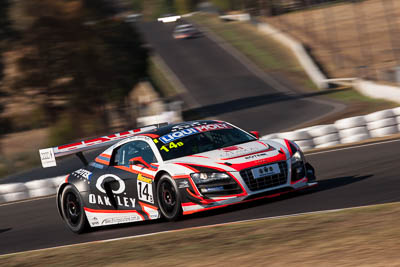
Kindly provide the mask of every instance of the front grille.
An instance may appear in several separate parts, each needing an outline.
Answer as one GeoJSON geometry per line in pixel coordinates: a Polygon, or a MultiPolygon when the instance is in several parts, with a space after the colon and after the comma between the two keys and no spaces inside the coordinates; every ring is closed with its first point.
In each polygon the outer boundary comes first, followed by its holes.
{"type": "MultiPolygon", "coordinates": [[[[255,191],[274,187],[285,184],[287,181],[287,174],[288,170],[287,163],[284,161],[279,161],[278,164],[280,169],[280,173],[278,174],[259,178],[255,180],[252,172],[252,168],[250,168],[240,171],[240,174],[243,179],[248,187],[251,191],[255,191]]],[[[270,164],[266,164],[268,165],[262,165],[256,167],[259,167],[272,165],[270,164]]]]}

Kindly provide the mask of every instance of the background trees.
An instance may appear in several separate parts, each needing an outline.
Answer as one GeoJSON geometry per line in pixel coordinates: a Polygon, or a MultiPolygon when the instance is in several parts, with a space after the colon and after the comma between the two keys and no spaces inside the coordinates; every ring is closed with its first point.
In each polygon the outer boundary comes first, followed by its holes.
{"type": "Polygon", "coordinates": [[[113,10],[107,2],[88,0],[63,1],[43,0],[31,0],[26,2],[23,8],[26,16],[33,18],[31,23],[23,30],[21,42],[24,48],[24,54],[17,63],[21,73],[20,78],[14,82],[14,90],[21,93],[31,92],[45,115],[46,124],[53,126],[54,143],[62,140],[107,132],[110,125],[108,109],[110,105],[118,108],[119,114],[124,117],[124,109],[127,95],[131,90],[147,73],[147,51],[142,45],[141,39],[137,31],[129,25],[113,16],[113,10]]]}

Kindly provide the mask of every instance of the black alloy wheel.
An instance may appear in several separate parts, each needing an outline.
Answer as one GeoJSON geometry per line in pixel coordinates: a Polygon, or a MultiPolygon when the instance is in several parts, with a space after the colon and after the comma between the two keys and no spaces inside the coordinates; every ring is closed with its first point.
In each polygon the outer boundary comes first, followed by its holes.
{"type": "Polygon", "coordinates": [[[157,184],[157,198],[159,207],[162,214],[166,219],[171,221],[176,220],[182,215],[182,210],[180,196],[178,189],[174,180],[168,175],[163,175],[160,179],[157,184]]]}
{"type": "Polygon", "coordinates": [[[88,223],[83,209],[83,204],[82,199],[78,191],[75,187],[71,185],[67,185],[63,191],[61,195],[61,210],[63,218],[68,228],[72,231],[76,233],[81,233],[85,231],[88,227],[88,223]]]}

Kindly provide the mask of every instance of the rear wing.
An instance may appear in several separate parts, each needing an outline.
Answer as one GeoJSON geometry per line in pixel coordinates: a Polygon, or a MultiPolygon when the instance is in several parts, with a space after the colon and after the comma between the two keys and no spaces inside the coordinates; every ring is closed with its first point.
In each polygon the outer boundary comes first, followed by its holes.
{"type": "Polygon", "coordinates": [[[88,140],[81,141],[65,145],[49,148],[39,150],[40,157],[43,168],[52,167],[56,166],[56,158],[73,154],[77,154],[77,155],[86,166],[87,162],[82,153],[82,152],[95,149],[102,147],[109,146],[123,139],[134,136],[138,134],[164,126],[169,123],[160,123],[162,124],[157,124],[146,126],[136,129],[110,135],[100,137],[88,140]]]}

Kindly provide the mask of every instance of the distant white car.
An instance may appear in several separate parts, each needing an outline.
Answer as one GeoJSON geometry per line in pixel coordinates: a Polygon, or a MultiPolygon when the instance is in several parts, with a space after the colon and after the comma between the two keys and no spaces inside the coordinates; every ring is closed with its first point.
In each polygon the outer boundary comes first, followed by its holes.
{"type": "Polygon", "coordinates": [[[199,35],[199,31],[191,24],[182,24],[177,26],[176,26],[175,30],[174,28],[173,37],[176,39],[186,39],[195,37],[199,35]]]}
{"type": "Polygon", "coordinates": [[[164,15],[157,19],[157,21],[165,23],[175,22],[179,20],[180,18],[181,20],[181,16],[172,14],[167,14],[165,15],[164,15]]]}

